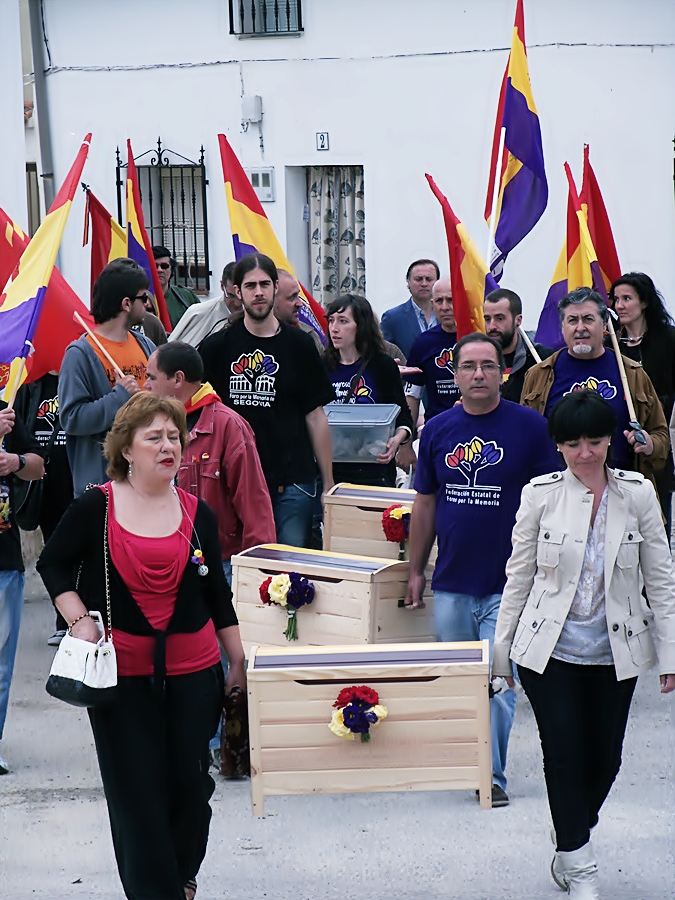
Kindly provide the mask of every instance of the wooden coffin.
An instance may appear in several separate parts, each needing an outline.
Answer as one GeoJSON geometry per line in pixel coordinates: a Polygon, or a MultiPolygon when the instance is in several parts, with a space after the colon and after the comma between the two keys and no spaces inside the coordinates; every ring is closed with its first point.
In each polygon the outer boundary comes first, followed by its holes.
{"type": "Polygon", "coordinates": [[[432,598],[423,609],[410,610],[402,607],[408,580],[408,562],[302,549],[281,545],[260,545],[232,557],[234,601],[245,651],[253,644],[272,646],[287,646],[288,642],[283,633],[287,623],[286,610],[276,605],[263,605],[259,592],[260,584],[272,574],[296,572],[312,581],[315,587],[314,603],[300,609],[297,614],[298,644],[306,645],[364,644],[386,642],[435,641],[432,598]]]}
{"type": "Polygon", "coordinates": [[[492,765],[488,690],[489,646],[487,640],[480,642],[420,644],[398,644],[363,647],[344,646],[318,649],[298,647],[251,648],[248,669],[252,802],[254,815],[263,815],[264,796],[300,793],[319,793],[446,790],[479,790],[481,808],[491,808],[492,765]],[[388,716],[372,728],[369,743],[337,737],[329,728],[335,700],[341,688],[365,684],[379,693],[379,703],[386,707],[388,716]]]}

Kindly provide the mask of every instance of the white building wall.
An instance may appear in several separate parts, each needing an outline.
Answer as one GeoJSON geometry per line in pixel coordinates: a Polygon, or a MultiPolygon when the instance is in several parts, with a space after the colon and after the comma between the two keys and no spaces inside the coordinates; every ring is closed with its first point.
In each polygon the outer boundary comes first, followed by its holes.
{"type": "MultiPolygon", "coordinates": [[[[26,158],[23,117],[23,83],[21,51],[19,0],[0,0],[0,161],[0,205],[25,232],[28,228],[26,189],[26,158]]],[[[1,292],[5,285],[0,285],[1,292]]]]}
{"type": "MultiPolygon", "coordinates": [[[[423,177],[432,174],[483,253],[488,235],[482,216],[498,93],[511,39],[515,0],[416,0],[304,0],[302,36],[241,40],[230,35],[227,3],[222,0],[166,0],[161,4],[128,0],[92,3],[87,0],[45,0],[45,19],[54,67],[47,80],[52,116],[56,183],[65,173],[85,132],[94,132],[85,178],[112,213],[116,212],[114,150],[131,137],[136,155],[152,147],[160,134],[163,144],[195,160],[203,142],[207,161],[212,295],[217,293],[219,273],[232,252],[216,135],[225,131],[244,166],[274,165],[277,200],[265,208],[282,243],[297,248],[303,232],[286,235],[296,220],[298,181],[285,167],[347,163],[365,166],[367,295],[379,312],[406,298],[404,277],[408,262],[419,256],[435,256],[447,272],[447,251],[440,210],[423,177]],[[240,128],[242,92],[263,96],[263,156],[255,124],[244,135],[240,128]],[[315,132],[329,131],[330,151],[316,152],[315,132]]],[[[590,143],[592,160],[608,208],[623,269],[646,269],[675,308],[675,295],[670,286],[675,229],[673,210],[673,138],[675,123],[675,5],[661,0],[525,0],[526,32],[533,90],[541,121],[550,197],[543,219],[508,259],[502,284],[522,293],[527,327],[535,326],[563,240],[567,191],[562,162],[569,160],[580,187],[583,142],[590,143]]],[[[61,257],[65,276],[86,296],[88,281],[88,252],[80,247],[82,198],[74,207],[61,257]]]]}

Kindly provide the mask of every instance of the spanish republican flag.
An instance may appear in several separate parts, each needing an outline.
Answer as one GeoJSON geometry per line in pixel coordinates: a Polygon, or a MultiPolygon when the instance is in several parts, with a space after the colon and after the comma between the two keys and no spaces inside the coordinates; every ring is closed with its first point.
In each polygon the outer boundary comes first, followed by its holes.
{"type": "Polygon", "coordinates": [[[76,158],[48,213],[20,258],[13,280],[0,298],[0,364],[10,367],[4,397],[11,404],[24,377],[27,356],[33,350],[37,326],[41,316],[45,298],[74,195],[88,154],[91,138],[89,133],[82,143],[76,158]]]}
{"type": "Polygon", "coordinates": [[[111,215],[88,187],[86,191],[85,226],[83,241],[83,246],[87,245],[91,235],[91,264],[90,281],[92,294],[95,282],[103,268],[110,262],[115,259],[127,256],[127,238],[125,230],[111,215]]]}
{"type": "MultiPolygon", "coordinates": [[[[251,253],[258,253],[269,256],[278,268],[286,271],[295,277],[294,270],[280,245],[258,198],[245,172],[224,134],[218,134],[229,216],[236,261],[251,253]]],[[[299,318],[316,332],[324,346],[326,345],[327,324],[324,311],[304,286],[300,285],[300,294],[303,304],[299,311],[299,318]]]]}
{"type": "Polygon", "coordinates": [[[448,242],[451,285],[458,340],[472,332],[485,332],[483,306],[486,295],[499,287],[497,283],[484,261],[480,257],[464,226],[455,215],[447,199],[439,189],[431,176],[427,174],[426,178],[432,191],[441,204],[448,242]]]}
{"type": "Polygon", "coordinates": [[[584,153],[582,187],[580,195],[581,206],[586,216],[591,239],[597,255],[597,259],[605,289],[604,293],[608,294],[610,287],[622,274],[611,227],[602,195],[594,172],[589,160],[589,144],[584,144],[584,153]]]}
{"type": "Polygon", "coordinates": [[[544,166],[543,147],[539,120],[533,97],[529,75],[525,38],[523,0],[517,0],[511,50],[501,86],[492,150],[485,209],[485,220],[490,224],[495,181],[499,183],[496,213],[495,250],[490,265],[493,274],[500,279],[507,254],[534,228],[547,206],[548,188],[544,166]],[[500,171],[496,172],[502,128],[505,132],[504,147],[500,171]]]}
{"type": "Polygon", "coordinates": [[[159,317],[167,333],[171,333],[172,327],[158,276],[152,248],[145,227],[137,172],[133,156],[130,140],[127,140],[128,161],[127,174],[126,206],[127,220],[127,256],[132,259],[143,268],[150,282],[151,289],[154,295],[159,317]]]}

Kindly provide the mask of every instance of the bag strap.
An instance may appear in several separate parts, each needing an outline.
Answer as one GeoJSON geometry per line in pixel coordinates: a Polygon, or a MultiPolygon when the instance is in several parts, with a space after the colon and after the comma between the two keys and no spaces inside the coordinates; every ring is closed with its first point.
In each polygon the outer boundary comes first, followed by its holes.
{"type": "Polygon", "coordinates": [[[108,536],[108,521],[109,499],[109,487],[105,489],[106,498],[106,505],[103,540],[104,548],[105,587],[106,601],[106,608],[109,643],[113,643],[111,613],[111,605],[109,579],[109,570],[108,561],[109,557],[108,536]]]}
{"type": "Polygon", "coordinates": [[[360,378],[362,375],[368,363],[368,359],[366,357],[362,362],[355,376],[351,380],[349,391],[342,402],[345,403],[349,403],[355,392],[360,378]]]}

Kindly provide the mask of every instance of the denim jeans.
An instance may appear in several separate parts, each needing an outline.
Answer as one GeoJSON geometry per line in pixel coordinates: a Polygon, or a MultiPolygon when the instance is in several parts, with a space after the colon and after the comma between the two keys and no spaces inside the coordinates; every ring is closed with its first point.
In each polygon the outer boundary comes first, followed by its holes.
{"type": "Polygon", "coordinates": [[[25,579],[24,573],[14,570],[1,570],[0,575],[0,739],[2,738],[9,702],[9,695],[18,641],[22,611],[25,579]]]}
{"type": "MultiPolygon", "coordinates": [[[[480,598],[462,594],[434,591],[436,637],[438,641],[472,641],[488,639],[490,647],[490,666],[492,662],[495,628],[502,594],[495,594],[480,598]]],[[[511,689],[505,689],[490,699],[493,773],[493,783],[506,790],[507,781],[505,772],[508,744],[516,707],[516,692],[511,689]]]]}
{"type": "Polygon", "coordinates": [[[309,483],[293,484],[285,486],[282,493],[274,493],[271,497],[276,529],[277,543],[304,548],[311,548],[312,527],[315,501],[317,494],[317,485],[314,481],[309,483]]]}

